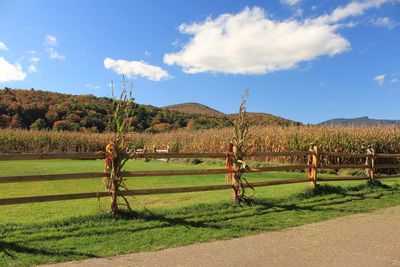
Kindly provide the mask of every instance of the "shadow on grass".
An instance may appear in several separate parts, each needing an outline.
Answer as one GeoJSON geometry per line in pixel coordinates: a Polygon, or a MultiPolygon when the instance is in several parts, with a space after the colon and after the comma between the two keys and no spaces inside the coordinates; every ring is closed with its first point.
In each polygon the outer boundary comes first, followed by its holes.
{"type": "Polygon", "coordinates": [[[221,229],[219,226],[207,224],[206,222],[188,220],[188,218],[181,218],[177,216],[176,217],[170,216],[165,215],[161,213],[157,213],[149,210],[150,209],[145,208],[145,210],[141,212],[131,211],[122,211],[117,215],[116,220],[132,220],[139,219],[148,222],[161,222],[163,227],[167,227],[182,226],[188,228],[209,228],[217,230],[221,229]]]}
{"type": "Polygon", "coordinates": [[[320,185],[315,188],[309,188],[288,198],[282,199],[254,199],[253,206],[236,206],[228,202],[209,204],[200,204],[191,206],[173,214],[166,216],[148,211],[150,215],[141,212],[138,217],[147,221],[157,220],[175,224],[185,225],[189,227],[199,227],[219,229],[215,224],[223,220],[230,219],[236,219],[254,216],[261,216],[269,213],[271,214],[292,211],[340,211],[340,209],[334,206],[351,202],[362,201],[368,199],[380,199],[384,194],[380,192],[372,193],[374,189],[391,189],[396,190],[400,189],[383,184],[379,181],[368,181],[360,185],[344,188],[340,186],[324,185],[320,185]],[[195,220],[200,217],[203,217],[203,222],[194,222],[188,220],[195,220]],[[330,197],[329,202],[328,200],[322,197],[330,197]],[[168,218],[173,216],[175,218],[168,218]],[[185,219],[179,218],[184,217],[185,219]]]}
{"type": "Polygon", "coordinates": [[[309,188],[284,199],[258,199],[254,201],[255,207],[257,211],[256,215],[262,215],[268,213],[272,214],[277,213],[291,211],[334,211],[343,212],[348,211],[345,209],[340,209],[339,205],[351,202],[362,201],[368,199],[381,199],[385,194],[381,191],[376,190],[378,189],[382,189],[386,191],[399,191],[400,187],[397,185],[391,186],[384,184],[377,180],[370,180],[365,183],[359,185],[347,187],[328,185],[319,185],[314,188],[309,188]]]}
{"type": "Polygon", "coordinates": [[[342,195],[342,196],[346,195],[346,189],[340,186],[326,185],[318,185],[315,187],[311,187],[306,189],[301,192],[291,196],[293,199],[302,200],[333,194],[342,195]]]}
{"type": "Polygon", "coordinates": [[[223,231],[235,232],[236,230],[252,232],[256,232],[268,230],[267,224],[253,225],[249,222],[259,219],[259,221],[272,219],[269,227],[280,227],[272,224],[293,215],[292,211],[315,212],[332,212],[331,214],[349,214],[351,209],[339,205],[351,202],[360,201],[367,199],[379,199],[388,191],[400,192],[400,187],[396,186],[391,187],[376,181],[369,181],[359,185],[348,187],[325,185],[307,189],[288,198],[277,199],[265,198],[255,198],[252,206],[238,207],[228,202],[193,205],[177,209],[152,211],[148,210],[129,212],[124,211],[115,217],[108,214],[102,214],[68,218],[70,219],[41,224],[19,225],[1,225],[4,230],[0,231],[0,238],[6,237],[12,240],[24,240],[20,242],[12,242],[0,241],[0,248],[3,252],[3,256],[18,261],[17,256],[22,253],[37,256],[73,258],[82,258],[99,256],[94,254],[77,252],[67,248],[54,251],[51,247],[52,241],[74,238],[83,240],[91,236],[110,236],[120,233],[128,235],[133,235],[140,232],[149,236],[163,232],[167,228],[184,227],[190,229],[199,229],[215,233],[223,231]],[[33,244],[44,244],[50,248],[36,248],[33,244]],[[23,243],[27,243],[32,246],[24,246],[23,243]],[[240,228],[245,226],[247,231],[240,228]],[[285,212],[289,213],[281,215],[285,212]]]}
{"type": "Polygon", "coordinates": [[[70,250],[62,251],[54,251],[46,249],[36,248],[31,247],[19,244],[15,242],[8,242],[0,240],[0,250],[3,254],[3,259],[5,256],[17,261],[17,254],[30,254],[38,256],[55,256],[60,257],[60,256],[69,258],[74,257],[80,257],[78,258],[87,257],[97,257],[97,255],[88,253],[81,253],[70,250]]]}
{"type": "MultiPolygon", "coordinates": [[[[220,229],[220,227],[210,225],[200,222],[191,222],[181,218],[169,218],[161,214],[156,214],[148,210],[142,212],[122,212],[116,217],[112,217],[111,215],[103,214],[92,216],[88,216],[77,218],[72,218],[63,222],[52,223],[45,225],[35,225],[26,229],[18,227],[22,231],[18,234],[23,237],[24,242],[29,242],[33,244],[39,242],[48,242],[65,239],[74,238],[85,238],[91,236],[102,236],[113,235],[119,232],[130,234],[134,234],[140,231],[146,231],[154,229],[160,229],[168,227],[183,226],[197,228],[207,228],[220,229]],[[101,221],[106,220],[106,224],[113,224],[113,222],[123,223],[126,221],[138,220],[139,219],[148,222],[160,222],[159,224],[152,226],[137,227],[133,229],[128,225],[120,229],[107,227],[104,229],[94,224],[92,228],[84,225],[84,221],[101,221]],[[31,236],[28,234],[33,232],[50,233],[45,236],[31,236]],[[76,227],[80,223],[86,231],[82,233],[81,229],[76,227]],[[66,230],[60,234],[53,235],[55,231],[59,233],[60,228],[66,230]],[[73,226],[73,230],[78,230],[75,232],[70,232],[69,226],[73,226]]],[[[95,254],[85,253],[81,253],[70,250],[59,250],[55,251],[48,249],[35,248],[19,244],[15,242],[10,242],[0,241],[0,251],[3,255],[0,254],[0,257],[7,257],[14,261],[18,260],[18,254],[27,254],[37,256],[55,257],[78,258],[99,257],[95,254]]],[[[7,231],[7,234],[13,234],[7,231]]]]}
{"type": "Polygon", "coordinates": [[[366,183],[350,187],[349,188],[348,190],[354,191],[358,191],[372,189],[391,189],[395,190],[398,189],[396,183],[394,186],[390,186],[386,184],[383,184],[381,181],[377,180],[367,180],[366,183]]]}
{"type": "Polygon", "coordinates": [[[320,185],[320,184],[315,187],[311,187],[301,192],[291,196],[292,198],[300,200],[304,200],[312,198],[335,194],[342,196],[347,196],[362,195],[366,190],[383,189],[391,189],[395,190],[398,188],[395,186],[391,187],[391,186],[384,184],[377,180],[369,180],[364,183],[358,185],[346,187],[330,185],[320,185]]]}
{"type": "MultiPolygon", "coordinates": [[[[59,240],[69,238],[78,238],[94,236],[102,236],[113,235],[119,233],[134,234],[142,231],[146,231],[170,227],[183,226],[187,228],[211,228],[217,230],[222,228],[215,225],[210,225],[202,222],[190,221],[182,218],[174,217],[168,217],[164,215],[154,213],[146,209],[144,212],[128,211],[122,211],[115,217],[108,214],[72,218],[62,223],[48,224],[40,229],[36,231],[46,231],[46,229],[52,231],[71,225],[75,226],[80,224],[83,225],[85,221],[101,221],[107,225],[113,224],[114,221],[116,227],[106,227],[102,228],[95,224],[92,226],[85,226],[85,232],[80,231],[80,227],[72,227],[72,231],[68,230],[62,234],[37,237],[35,236],[26,238],[25,240],[34,242],[52,240],[59,240]],[[134,220],[141,220],[147,223],[159,223],[155,225],[138,227],[137,225],[131,226],[124,225],[124,221],[128,222],[134,220]],[[74,233],[73,231],[78,230],[74,233]]],[[[33,232],[31,228],[29,232],[33,232]]],[[[28,235],[30,233],[24,233],[28,235]]]]}

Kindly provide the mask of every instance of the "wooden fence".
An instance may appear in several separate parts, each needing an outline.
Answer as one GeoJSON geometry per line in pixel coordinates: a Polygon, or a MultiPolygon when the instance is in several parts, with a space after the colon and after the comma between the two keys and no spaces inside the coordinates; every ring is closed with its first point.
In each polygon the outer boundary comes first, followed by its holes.
{"type": "MultiPolygon", "coordinates": [[[[318,182],[333,181],[342,181],[376,179],[396,178],[400,176],[399,174],[393,175],[375,175],[375,169],[400,169],[400,164],[377,164],[378,160],[384,158],[400,158],[400,154],[381,154],[369,153],[361,154],[326,152],[319,152],[317,147],[314,148],[308,151],[272,152],[263,152],[248,154],[245,157],[252,158],[277,157],[306,157],[308,160],[307,164],[301,164],[277,166],[272,166],[256,168],[250,168],[247,172],[252,173],[278,171],[301,170],[306,170],[307,177],[303,178],[264,181],[251,183],[246,186],[257,187],[308,182],[315,186],[318,182]],[[318,178],[318,170],[323,169],[342,169],[344,168],[361,168],[366,170],[365,176],[357,176],[318,178]],[[326,165],[320,164],[321,157],[344,157],[361,158],[365,159],[365,164],[336,164],[326,165]]],[[[0,205],[18,204],[79,199],[96,198],[101,197],[110,196],[110,192],[90,192],[84,193],[40,196],[11,198],[6,198],[0,199],[0,205]]],[[[0,177],[0,183],[16,183],[40,181],[73,180],[78,179],[97,178],[104,177],[104,172],[97,172],[93,173],[54,174],[46,175],[14,176],[4,177],[0,177]]],[[[0,154],[0,161],[15,160],[69,159],[103,159],[106,157],[102,151],[97,153],[59,153],[37,154],[0,154]]],[[[139,195],[162,194],[221,190],[232,189],[232,185],[228,184],[202,186],[167,188],[127,190],[120,192],[119,195],[127,196],[130,195],[139,195]]],[[[205,170],[176,170],[154,171],[128,171],[123,173],[123,177],[177,176],[178,175],[196,175],[225,174],[230,171],[223,169],[209,169],[205,170]]],[[[188,158],[217,158],[226,159],[227,153],[175,153],[167,151],[161,152],[150,152],[152,153],[142,152],[135,153],[131,158],[149,158],[153,159],[188,158]]]]}

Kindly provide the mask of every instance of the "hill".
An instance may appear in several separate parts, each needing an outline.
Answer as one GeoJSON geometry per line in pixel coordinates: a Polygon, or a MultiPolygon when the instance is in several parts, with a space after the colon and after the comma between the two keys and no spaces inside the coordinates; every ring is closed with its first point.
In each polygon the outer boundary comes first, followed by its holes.
{"type": "Polygon", "coordinates": [[[400,125],[400,120],[390,120],[376,119],[372,119],[366,116],[362,116],[364,117],[354,118],[338,118],[329,120],[319,123],[319,125],[330,125],[349,126],[361,126],[382,125],[400,125]]]}
{"type": "MultiPolygon", "coordinates": [[[[163,107],[163,109],[178,111],[183,113],[190,114],[199,114],[217,117],[221,118],[223,117],[227,118],[232,121],[237,118],[238,114],[226,114],[202,104],[196,103],[190,102],[192,103],[185,103],[167,106],[163,107]]],[[[296,125],[301,125],[301,123],[290,120],[273,115],[265,113],[259,113],[247,112],[251,126],[252,125],[262,126],[277,125],[287,126],[296,125]]]]}
{"type": "MultiPolygon", "coordinates": [[[[108,123],[112,110],[112,99],[105,97],[96,97],[92,95],[74,95],[37,90],[12,89],[7,87],[0,90],[0,128],[44,129],[62,131],[103,132],[107,130],[108,123]]],[[[230,127],[238,114],[232,114],[228,115],[204,105],[196,103],[186,103],[160,108],[148,105],[135,104],[134,108],[132,130],[138,132],[148,132],[152,133],[168,131],[181,128],[190,129],[204,129],[230,127]]],[[[248,113],[251,125],[280,125],[284,126],[295,125],[300,125],[300,123],[289,120],[269,114],[261,113],[248,113]]]]}
{"type": "MultiPolygon", "coordinates": [[[[251,125],[264,126],[276,125],[281,126],[289,126],[302,125],[301,123],[270,114],[266,113],[258,113],[248,112],[247,114],[251,125]]],[[[230,114],[226,116],[232,120],[233,120],[237,119],[238,115],[239,114],[230,114]]]]}
{"type": "MultiPolygon", "coordinates": [[[[57,130],[101,132],[107,130],[108,121],[112,111],[112,99],[104,97],[96,97],[92,95],[73,95],[30,89],[32,90],[14,89],[6,88],[0,90],[0,128],[46,129],[57,130]]],[[[189,114],[171,110],[158,108],[153,106],[136,104],[134,107],[133,118],[133,131],[142,132],[159,132],[182,128],[198,129],[219,128],[232,126],[232,122],[229,118],[194,114],[189,114]]]]}
{"type": "Polygon", "coordinates": [[[187,103],[185,103],[173,105],[162,107],[164,109],[177,111],[182,113],[191,114],[198,114],[210,116],[221,117],[225,116],[225,114],[219,111],[202,104],[191,102],[187,103]]]}

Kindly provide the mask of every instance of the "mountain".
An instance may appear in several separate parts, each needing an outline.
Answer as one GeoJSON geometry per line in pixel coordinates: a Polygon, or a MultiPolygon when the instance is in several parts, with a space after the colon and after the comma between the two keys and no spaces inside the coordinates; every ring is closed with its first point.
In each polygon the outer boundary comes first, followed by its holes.
{"type": "MultiPolygon", "coordinates": [[[[264,126],[268,126],[272,125],[279,126],[297,126],[302,125],[301,123],[270,114],[266,113],[261,113],[247,112],[248,117],[250,125],[264,126]]],[[[226,116],[233,120],[237,119],[238,115],[239,114],[230,114],[226,116]]]]}
{"type": "Polygon", "coordinates": [[[329,120],[319,123],[319,125],[331,125],[350,126],[361,126],[382,125],[396,125],[400,126],[400,120],[390,120],[376,119],[372,119],[366,116],[362,116],[364,117],[345,119],[347,118],[338,118],[329,120]]]}
{"type": "MultiPolygon", "coordinates": [[[[112,113],[113,99],[104,97],[96,97],[92,95],[74,95],[36,90],[13,89],[6,87],[2,91],[0,88],[0,128],[44,129],[62,131],[79,131],[102,132],[107,130],[109,120],[112,113]]],[[[219,128],[232,126],[233,124],[231,120],[225,117],[218,117],[193,113],[189,114],[167,109],[163,109],[148,105],[135,104],[131,111],[133,121],[132,130],[139,132],[161,132],[181,128],[198,129],[219,128]]]]}
{"type": "MultiPolygon", "coordinates": [[[[0,128],[6,128],[41,129],[61,131],[77,131],[102,132],[108,130],[108,123],[112,114],[113,100],[109,98],[90,95],[74,95],[31,89],[29,90],[6,88],[0,90],[0,128]]],[[[201,104],[195,103],[187,103],[161,108],[148,105],[135,104],[131,111],[132,122],[132,130],[139,132],[148,132],[152,133],[169,131],[181,128],[193,130],[215,128],[231,127],[237,114],[228,115],[201,104]]],[[[248,113],[251,125],[280,125],[285,126],[301,124],[299,123],[269,114],[259,113],[248,113]]]]}
{"type": "Polygon", "coordinates": [[[202,104],[191,102],[187,103],[186,103],[171,105],[163,107],[163,109],[178,111],[179,112],[189,114],[198,114],[210,116],[221,117],[225,116],[225,114],[221,112],[202,104]]]}
{"type": "MultiPolygon", "coordinates": [[[[238,117],[238,114],[226,114],[202,104],[190,102],[191,103],[185,103],[167,106],[163,107],[163,109],[172,110],[188,114],[198,114],[217,117],[218,118],[226,118],[232,121],[238,117]]],[[[251,125],[265,126],[274,125],[288,126],[295,125],[301,125],[301,123],[290,120],[284,118],[269,114],[265,113],[259,113],[247,112],[249,120],[251,125]]]]}

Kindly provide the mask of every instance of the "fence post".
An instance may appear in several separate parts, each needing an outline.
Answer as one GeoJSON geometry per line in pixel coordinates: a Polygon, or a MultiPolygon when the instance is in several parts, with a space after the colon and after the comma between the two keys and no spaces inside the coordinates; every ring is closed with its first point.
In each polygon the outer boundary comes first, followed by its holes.
{"type": "Polygon", "coordinates": [[[226,160],[225,167],[227,171],[226,178],[228,178],[232,186],[232,200],[235,204],[239,204],[239,199],[238,195],[239,185],[236,178],[237,172],[237,166],[233,159],[237,152],[234,144],[231,140],[228,144],[226,151],[226,160]]]}
{"type": "MultiPolygon", "coordinates": [[[[169,144],[167,144],[166,149],[167,152],[165,153],[170,153],[170,148],[169,144]]],[[[171,161],[170,160],[169,156],[167,159],[167,162],[171,161]]]]}
{"type": "Polygon", "coordinates": [[[375,160],[375,150],[370,146],[368,146],[367,149],[367,153],[366,164],[368,167],[367,171],[367,175],[372,181],[375,177],[374,178],[375,160]]]}
{"type": "Polygon", "coordinates": [[[317,176],[318,170],[317,170],[319,162],[319,159],[318,148],[315,144],[312,149],[313,154],[312,155],[312,161],[311,178],[312,179],[311,184],[314,187],[318,186],[317,185],[317,176]]]}
{"type": "Polygon", "coordinates": [[[312,174],[312,169],[313,149],[312,150],[313,145],[310,144],[309,150],[308,151],[309,153],[307,157],[307,164],[309,167],[307,170],[307,178],[310,178],[311,180],[312,174]]]}

